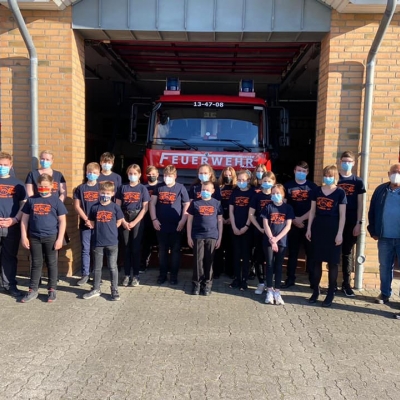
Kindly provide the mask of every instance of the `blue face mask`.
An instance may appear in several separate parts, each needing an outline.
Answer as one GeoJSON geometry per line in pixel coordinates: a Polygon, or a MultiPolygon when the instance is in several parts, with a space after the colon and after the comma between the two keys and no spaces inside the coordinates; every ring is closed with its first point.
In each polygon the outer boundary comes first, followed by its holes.
{"type": "Polygon", "coordinates": [[[93,181],[97,180],[99,176],[99,175],[92,173],[88,173],[86,176],[88,180],[93,181]]]}
{"type": "Polygon", "coordinates": [[[52,163],[51,161],[44,160],[40,160],[40,164],[43,169],[46,169],[51,167],[52,163]]]}
{"type": "Polygon", "coordinates": [[[246,189],[248,185],[248,183],[246,182],[238,182],[237,185],[240,189],[246,189]]]}
{"type": "Polygon", "coordinates": [[[110,171],[112,168],[112,164],[107,163],[103,163],[101,166],[103,170],[108,171],[110,171]]]}
{"type": "Polygon", "coordinates": [[[209,180],[209,176],[206,174],[198,174],[198,177],[201,182],[204,182],[209,180]]]}
{"type": "Polygon", "coordinates": [[[205,190],[202,190],[201,193],[201,197],[204,199],[210,199],[211,197],[211,193],[205,190]]]}
{"type": "Polygon", "coordinates": [[[0,176],[5,176],[9,175],[10,169],[10,167],[4,166],[0,166],[0,176]]]}
{"type": "Polygon", "coordinates": [[[275,193],[277,194],[272,194],[271,196],[271,200],[276,203],[278,203],[282,202],[282,196],[283,195],[279,194],[275,193]]]}
{"type": "Polygon", "coordinates": [[[267,182],[263,182],[261,185],[262,189],[268,189],[272,188],[273,184],[267,182]]]}
{"type": "Polygon", "coordinates": [[[106,202],[111,201],[111,197],[113,196],[102,194],[100,194],[100,201],[102,202],[106,202]]]}
{"type": "Polygon", "coordinates": [[[342,170],[347,172],[351,171],[352,167],[353,167],[351,162],[342,162],[341,165],[342,170]]]}
{"type": "Polygon", "coordinates": [[[134,183],[138,182],[139,178],[137,175],[129,175],[128,177],[130,182],[134,183]]]}
{"type": "Polygon", "coordinates": [[[324,176],[323,178],[323,182],[327,185],[331,185],[334,184],[335,180],[335,178],[333,177],[328,177],[324,176]]]}
{"type": "Polygon", "coordinates": [[[257,171],[256,174],[257,179],[260,180],[261,180],[264,173],[265,172],[259,171],[257,171]]]}
{"type": "Polygon", "coordinates": [[[295,179],[299,181],[303,181],[307,179],[306,178],[307,174],[305,172],[297,171],[295,173],[295,179]]]}

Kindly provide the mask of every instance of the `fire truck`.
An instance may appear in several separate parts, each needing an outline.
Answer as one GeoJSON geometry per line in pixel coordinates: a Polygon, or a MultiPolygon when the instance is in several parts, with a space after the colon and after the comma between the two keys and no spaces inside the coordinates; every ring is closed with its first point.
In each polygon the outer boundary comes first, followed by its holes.
{"type": "Polygon", "coordinates": [[[163,96],[158,99],[150,115],[146,147],[143,163],[144,171],[148,165],[155,165],[160,171],[166,166],[171,164],[177,166],[179,181],[187,185],[192,183],[197,174],[197,168],[202,164],[210,164],[219,176],[218,171],[228,166],[232,166],[235,170],[246,169],[252,170],[259,164],[265,164],[268,170],[272,169],[269,151],[270,147],[266,114],[266,102],[262,99],[255,96],[253,80],[244,80],[240,82],[238,96],[210,95],[184,95],[180,93],[180,83],[178,79],[167,79],[166,89],[163,96]]]}

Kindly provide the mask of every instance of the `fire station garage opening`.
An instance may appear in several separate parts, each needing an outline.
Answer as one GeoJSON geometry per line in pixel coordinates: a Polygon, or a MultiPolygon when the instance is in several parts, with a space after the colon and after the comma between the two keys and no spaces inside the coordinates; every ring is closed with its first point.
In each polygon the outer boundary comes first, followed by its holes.
{"type": "Polygon", "coordinates": [[[154,163],[160,167],[174,162],[182,166],[182,160],[173,155],[186,153],[188,166],[213,161],[217,170],[226,165],[251,168],[261,161],[272,162],[272,169],[283,183],[292,173],[294,164],[300,160],[307,160],[312,170],[314,161],[315,131],[320,51],[320,42],[330,29],[330,9],[316,0],[289,0],[285,1],[263,0],[140,0],[104,2],[97,0],[83,0],[73,5],[73,27],[85,38],[87,161],[98,161],[104,150],[116,154],[115,171],[125,176],[125,168],[133,162],[143,166],[154,163]],[[170,155],[161,154],[162,160],[149,157],[149,149],[161,151],[168,150],[170,155]],[[222,158],[208,159],[209,154],[221,154],[222,158]],[[232,157],[240,153],[246,158],[232,157]],[[194,159],[198,151],[202,157],[194,159]]]}

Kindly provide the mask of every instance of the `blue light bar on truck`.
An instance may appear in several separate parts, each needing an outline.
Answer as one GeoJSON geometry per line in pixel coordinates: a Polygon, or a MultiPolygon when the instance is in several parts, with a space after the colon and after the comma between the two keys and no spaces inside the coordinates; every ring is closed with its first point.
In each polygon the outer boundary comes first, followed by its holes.
{"type": "Polygon", "coordinates": [[[167,78],[166,81],[166,87],[164,91],[164,95],[179,95],[180,93],[180,83],[179,78],[167,78]]]}
{"type": "Polygon", "coordinates": [[[239,96],[246,97],[255,97],[254,86],[254,80],[248,79],[243,79],[240,81],[239,92],[239,96]]]}

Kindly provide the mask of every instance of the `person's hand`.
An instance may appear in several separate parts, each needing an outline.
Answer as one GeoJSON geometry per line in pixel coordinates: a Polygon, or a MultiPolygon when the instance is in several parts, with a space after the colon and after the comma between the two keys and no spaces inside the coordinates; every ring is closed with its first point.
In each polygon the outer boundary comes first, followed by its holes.
{"type": "Polygon", "coordinates": [[[190,237],[188,237],[187,242],[188,240],[188,244],[190,248],[193,248],[194,244],[193,239],[190,237]]]}
{"type": "Polygon", "coordinates": [[[22,238],[21,241],[21,243],[24,248],[29,250],[30,248],[30,244],[28,238],[22,238]]]}
{"type": "Polygon", "coordinates": [[[239,231],[240,236],[241,235],[245,233],[246,233],[249,228],[246,226],[242,227],[239,231]]]}
{"type": "Polygon", "coordinates": [[[131,230],[130,228],[130,224],[125,220],[123,220],[121,224],[124,229],[129,231],[131,230]]]}
{"type": "Polygon", "coordinates": [[[335,245],[337,246],[341,245],[343,241],[343,237],[342,234],[337,234],[335,240],[335,245]]]}
{"type": "Polygon", "coordinates": [[[13,225],[14,223],[14,219],[12,218],[1,218],[0,223],[0,227],[3,228],[7,228],[13,225]]]}
{"type": "Polygon", "coordinates": [[[94,227],[91,223],[90,220],[86,220],[85,222],[85,226],[91,229],[94,229],[94,227]]]}
{"type": "Polygon", "coordinates": [[[215,248],[216,249],[220,248],[221,243],[221,239],[218,239],[216,243],[215,248]]]}
{"type": "Polygon", "coordinates": [[[295,218],[294,220],[293,218],[293,223],[296,227],[300,228],[304,228],[305,226],[303,221],[299,218],[295,218]]]}
{"type": "Polygon", "coordinates": [[[54,244],[54,250],[60,250],[62,248],[63,244],[63,240],[61,239],[57,239],[54,244]]]}
{"type": "Polygon", "coordinates": [[[359,224],[357,223],[353,230],[353,236],[357,237],[358,236],[361,234],[361,224],[359,224]]]}
{"type": "Polygon", "coordinates": [[[236,227],[232,227],[233,233],[236,235],[240,235],[240,232],[238,228],[236,227]]]}
{"type": "Polygon", "coordinates": [[[311,231],[309,230],[307,230],[306,235],[305,235],[307,239],[307,240],[311,241],[311,231]]]}
{"type": "Polygon", "coordinates": [[[276,244],[277,242],[276,238],[275,237],[271,237],[270,239],[269,237],[269,242],[272,244],[276,244]]]}
{"type": "Polygon", "coordinates": [[[273,248],[271,249],[275,252],[278,252],[279,248],[278,250],[278,246],[277,243],[273,243],[271,247],[273,248]]]}
{"type": "Polygon", "coordinates": [[[180,220],[178,224],[177,229],[178,232],[182,231],[183,227],[184,228],[186,221],[184,221],[180,220]]]}
{"type": "Polygon", "coordinates": [[[153,226],[156,231],[160,231],[161,229],[161,224],[158,220],[158,219],[153,220],[155,221],[151,221],[153,222],[153,226]]]}
{"type": "Polygon", "coordinates": [[[229,218],[227,219],[223,222],[227,225],[231,225],[231,222],[229,218]]]}

